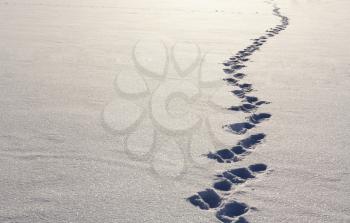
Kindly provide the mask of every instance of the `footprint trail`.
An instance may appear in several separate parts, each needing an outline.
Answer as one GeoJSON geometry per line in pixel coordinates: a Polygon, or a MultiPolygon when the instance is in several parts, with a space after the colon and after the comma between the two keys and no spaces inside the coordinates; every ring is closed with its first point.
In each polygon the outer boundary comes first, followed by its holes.
{"type": "MultiPolygon", "coordinates": [[[[239,51],[233,56],[223,63],[225,67],[223,70],[226,75],[231,75],[223,80],[228,84],[238,89],[232,90],[233,95],[241,99],[241,104],[237,106],[233,106],[227,109],[236,112],[241,112],[249,114],[244,122],[235,123],[224,126],[225,129],[235,134],[243,135],[261,123],[270,119],[272,115],[268,113],[257,113],[259,107],[271,102],[261,100],[250,93],[255,91],[251,83],[241,83],[247,74],[243,71],[252,54],[260,49],[271,38],[277,35],[289,26],[289,18],[280,14],[280,8],[273,4],[273,15],[280,18],[280,24],[265,31],[264,35],[252,40],[251,44],[242,50],[239,51]]],[[[187,199],[188,202],[202,210],[214,210],[216,218],[224,223],[245,223],[249,222],[243,217],[246,213],[256,208],[250,207],[244,203],[232,199],[232,194],[236,191],[236,187],[256,178],[262,173],[266,172],[268,168],[266,164],[258,163],[246,167],[227,170],[215,176],[215,180],[212,187],[199,192],[187,199]]],[[[241,140],[234,146],[230,148],[226,148],[207,154],[207,158],[214,160],[219,163],[227,163],[238,162],[248,155],[260,144],[265,140],[266,136],[264,133],[252,134],[241,140]]]]}

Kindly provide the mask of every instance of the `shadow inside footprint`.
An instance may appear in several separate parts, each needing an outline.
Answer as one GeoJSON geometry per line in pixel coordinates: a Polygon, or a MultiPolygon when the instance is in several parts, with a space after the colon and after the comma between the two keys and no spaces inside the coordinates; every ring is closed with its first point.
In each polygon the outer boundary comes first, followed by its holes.
{"type": "Polygon", "coordinates": [[[228,203],[221,209],[217,212],[216,217],[221,221],[225,223],[227,223],[232,222],[235,218],[240,216],[248,212],[249,211],[249,207],[246,204],[234,201],[230,201],[232,202],[228,203]]]}
{"type": "Polygon", "coordinates": [[[227,109],[234,111],[242,111],[248,113],[250,113],[256,110],[257,108],[258,107],[252,104],[248,104],[246,103],[244,104],[243,104],[239,106],[232,106],[229,108],[227,109]]]}
{"type": "Polygon", "coordinates": [[[204,202],[199,195],[194,195],[192,196],[188,198],[187,197],[187,201],[188,201],[193,205],[198,207],[203,210],[209,210],[209,205],[204,202]]]}
{"type": "Polygon", "coordinates": [[[220,196],[212,189],[207,189],[204,191],[198,192],[198,195],[194,195],[188,198],[187,200],[192,204],[195,206],[197,206],[201,209],[207,210],[212,208],[216,208],[220,206],[222,198],[221,200],[220,196]]]}
{"type": "Polygon", "coordinates": [[[231,74],[235,71],[232,69],[231,69],[226,68],[222,70],[227,74],[231,74]]]}
{"type": "Polygon", "coordinates": [[[244,75],[246,74],[241,73],[237,73],[233,75],[235,78],[241,79],[246,76],[244,75]]]}
{"type": "Polygon", "coordinates": [[[219,150],[216,152],[221,158],[226,159],[233,159],[234,157],[234,153],[228,149],[221,149],[223,150],[219,150]]]}
{"type": "Polygon", "coordinates": [[[266,136],[266,135],[262,133],[258,133],[258,134],[251,135],[248,137],[244,139],[239,141],[237,145],[229,149],[222,149],[215,152],[211,152],[206,155],[209,159],[213,159],[220,163],[227,163],[236,162],[242,159],[240,158],[250,153],[249,149],[254,149],[256,145],[262,142],[262,141],[266,136]]]}
{"type": "Polygon", "coordinates": [[[270,102],[266,101],[259,101],[255,103],[258,107],[259,106],[263,104],[270,104],[270,102]]]}
{"type": "Polygon", "coordinates": [[[226,162],[229,163],[235,161],[236,161],[236,159],[235,155],[231,150],[227,149],[223,149],[219,150],[214,153],[210,152],[207,156],[210,160],[211,159],[217,160],[217,162],[222,163],[226,162]]]}
{"type": "Polygon", "coordinates": [[[235,146],[231,148],[231,151],[236,154],[239,155],[244,153],[247,151],[241,146],[235,146]]]}
{"type": "Polygon", "coordinates": [[[232,185],[236,185],[245,183],[247,180],[255,178],[258,173],[262,173],[263,172],[267,169],[267,165],[260,163],[251,165],[247,168],[239,168],[228,170],[224,172],[221,174],[215,175],[218,177],[218,181],[216,181],[213,185],[214,188],[218,190],[225,191],[231,190],[232,185]]]}
{"type": "Polygon", "coordinates": [[[267,169],[267,165],[266,164],[258,163],[259,164],[255,164],[251,165],[248,167],[250,171],[251,170],[253,172],[262,172],[266,170],[267,169]]]}
{"type": "Polygon", "coordinates": [[[243,91],[248,92],[252,91],[253,89],[252,88],[252,84],[251,84],[243,83],[245,84],[240,84],[238,85],[243,91]]]}
{"type": "Polygon", "coordinates": [[[250,103],[254,103],[258,101],[258,98],[254,96],[247,96],[245,97],[245,101],[246,101],[250,103]]]}
{"type": "Polygon", "coordinates": [[[232,183],[238,185],[236,184],[241,184],[245,182],[245,180],[233,174],[229,171],[224,171],[222,175],[218,175],[218,177],[223,177],[227,179],[232,183]]]}
{"type": "Polygon", "coordinates": [[[253,176],[252,173],[246,168],[236,168],[238,169],[234,169],[227,171],[234,175],[239,177],[245,180],[251,178],[255,178],[254,174],[253,176]]]}
{"type": "Polygon", "coordinates": [[[247,138],[240,141],[239,144],[240,145],[245,148],[247,149],[251,149],[255,147],[254,146],[260,143],[261,143],[261,142],[266,136],[265,134],[261,133],[257,134],[255,134],[250,136],[247,138]]]}
{"type": "Polygon", "coordinates": [[[236,134],[243,134],[247,132],[247,130],[251,129],[256,126],[255,125],[247,122],[243,122],[245,123],[236,123],[225,126],[226,127],[232,132],[236,134]]]}
{"type": "Polygon", "coordinates": [[[238,64],[236,65],[231,66],[232,69],[235,70],[239,70],[247,66],[239,64],[238,64]]]}
{"type": "Polygon", "coordinates": [[[254,114],[249,117],[249,121],[255,124],[261,123],[263,121],[270,118],[271,116],[271,114],[265,113],[260,113],[258,114],[254,114]]]}
{"type": "Polygon", "coordinates": [[[240,98],[244,98],[245,94],[245,91],[241,90],[233,90],[232,93],[238,97],[240,98]]]}
{"type": "Polygon", "coordinates": [[[213,187],[218,190],[224,191],[228,191],[231,190],[232,184],[229,180],[225,179],[218,181],[213,184],[213,187]]]}
{"type": "Polygon", "coordinates": [[[236,84],[238,81],[236,79],[232,78],[225,78],[224,80],[230,84],[232,85],[236,85],[236,84]]]}

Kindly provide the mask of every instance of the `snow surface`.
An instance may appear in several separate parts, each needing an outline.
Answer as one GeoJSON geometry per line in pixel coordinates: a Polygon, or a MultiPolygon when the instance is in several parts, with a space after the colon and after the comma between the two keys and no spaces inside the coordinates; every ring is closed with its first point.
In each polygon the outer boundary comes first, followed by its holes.
{"type": "Polygon", "coordinates": [[[269,39],[261,48],[249,57],[242,72],[248,75],[240,82],[252,84],[254,91],[249,94],[272,103],[260,106],[257,112],[272,114],[271,118],[247,130],[241,125],[234,125],[235,135],[230,128],[230,124],[246,122],[247,113],[227,111],[227,107],[240,105],[241,101],[230,92],[235,88],[221,79],[233,76],[225,73],[223,62],[252,43],[252,39],[259,37],[268,29],[280,23],[280,19],[272,14],[273,4],[259,0],[181,0],[177,1],[165,0],[94,0],[56,1],[50,0],[8,1],[0,0],[0,101],[0,222],[160,222],[220,222],[214,214],[225,213],[224,209],[200,210],[185,199],[212,186],[217,174],[233,168],[245,167],[257,163],[267,164],[268,170],[243,183],[235,185],[234,190],[223,193],[222,203],[231,201],[244,202],[250,209],[242,215],[248,222],[350,222],[350,174],[348,146],[350,142],[350,85],[349,2],[345,0],[294,0],[276,1],[281,13],[290,19],[290,25],[279,34],[269,39]],[[233,146],[250,134],[265,133],[267,138],[240,161],[222,164],[206,157],[208,153],[233,146]]]}

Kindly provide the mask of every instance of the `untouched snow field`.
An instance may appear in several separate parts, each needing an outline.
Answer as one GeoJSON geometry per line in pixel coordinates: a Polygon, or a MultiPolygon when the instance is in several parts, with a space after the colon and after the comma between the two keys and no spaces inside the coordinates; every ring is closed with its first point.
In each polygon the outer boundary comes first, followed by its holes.
{"type": "Polygon", "coordinates": [[[178,0],[116,0],[56,1],[50,0],[0,1],[0,222],[119,222],[196,223],[215,222],[350,222],[350,158],[348,149],[350,142],[350,42],[348,36],[350,28],[350,2],[345,0],[282,0],[273,2],[258,0],[178,0]]]}

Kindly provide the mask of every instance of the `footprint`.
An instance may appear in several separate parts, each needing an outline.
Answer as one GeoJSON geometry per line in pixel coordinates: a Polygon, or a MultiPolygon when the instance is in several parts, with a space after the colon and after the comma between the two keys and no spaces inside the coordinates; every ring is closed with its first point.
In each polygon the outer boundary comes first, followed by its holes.
{"type": "Polygon", "coordinates": [[[254,104],[258,106],[259,106],[263,104],[270,104],[270,102],[264,101],[259,101],[254,104]]]}
{"type": "Polygon", "coordinates": [[[224,172],[221,174],[217,175],[217,180],[213,185],[214,188],[220,191],[227,191],[231,190],[233,185],[237,185],[245,183],[248,179],[252,179],[256,177],[256,174],[266,171],[267,167],[267,165],[260,163],[251,165],[247,168],[239,168],[228,170],[224,172]]]}
{"type": "MultiPolygon", "coordinates": [[[[239,219],[236,218],[246,213],[249,211],[249,207],[245,203],[241,203],[236,201],[232,201],[224,205],[224,207],[217,212],[216,215],[217,218],[224,223],[229,223],[239,219]]],[[[243,221],[241,220],[240,220],[241,222],[243,221]]]]}
{"type": "Polygon", "coordinates": [[[265,134],[261,133],[257,134],[252,135],[245,139],[241,140],[238,144],[242,146],[243,148],[250,149],[254,149],[256,145],[261,143],[262,141],[266,136],[265,134]]]}
{"type": "Polygon", "coordinates": [[[231,181],[227,179],[223,179],[223,180],[218,181],[213,184],[213,187],[218,190],[224,191],[228,191],[231,190],[232,186],[232,182],[231,181]]]}
{"type": "Polygon", "coordinates": [[[238,169],[234,169],[227,171],[230,173],[242,179],[246,180],[252,178],[256,177],[254,176],[253,176],[251,172],[246,168],[236,168],[238,169]]]}
{"type": "Polygon", "coordinates": [[[222,63],[224,64],[222,65],[226,66],[230,66],[234,63],[232,62],[234,61],[230,60],[222,63]]]}
{"type": "Polygon", "coordinates": [[[231,78],[226,78],[223,80],[227,82],[231,85],[234,85],[235,86],[238,81],[237,79],[231,78]]]}
{"type": "Polygon", "coordinates": [[[243,73],[237,73],[233,75],[235,78],[241,79],[245,77],[246,75],[243,73]]]}
{"type": "Polygon", "coordinates": [[[251,113],[256,111],[258,107],[264,104],[270,104],[270,102],[266,101],[259,101],[257,97],[253,96],[247,96],[243,90],[233,90],[232,93],[238,97],[244,99],[243,101],[242,99],[243,104],[238,106],[232,106],[228,108],[228,110],[237,111],[241,111],[247,113],[251,113]],[[244,103],[244,102],[248,102],[249,103],[244,103]]]}
{"type": "Polygon", "coordinates": [[[244,134],[250,129],[254,128],[255,126],[255,125],[248,122],[243,122],[241,123],[236,123],[224,126],[225,127],[227,128],[232,132],[236,134],[244,134]]]}
{"type": "Polygon", "coordinates": [[[232,106],[229,108],[227,109],[234,111],[242,111],[246,113],[250,113],[255,111],[257,108],[257,106],[253,104],[243,103],[245,104],[243,104],[239,106],[232,106]]]}
{"type": "Polygon", "coordinates": [[[210,152],[207,156],[209,159],[213,159],[220,163],[224,163],[224,162],[228,163],[235,162],[239,160],[238,157],[232,150],[228,149],[223,149],[219,150],[214,153],[210,152]]]}
{"type": "Polygon", "coordinates": [[[239,84],[238,87],[239,87],[245,92],[249,92],[253,90],[252,88],[252,84],[249,84],[245,83],[243,84],[239,84]]]}
{"type": "Polygon", "coordinates": [[[258,114],[254,114],[249,117],[249,121],[254,124],[258,124],[265,120],[270,118],[271,116],[271,114],[267,113],[260,113],[258,114]]]}
{"type": "Polygon", "coordinates": [[[252,104],[258,101],[258,98],[254,96],[245,96],[245,101],[251,103],[252,104]]]}
{"type": "Polygon", "coordinates": [[[263,104],[270,104],[270,102],[264,101],[259,101],[257,97],[253,96],[249,96],[245,95],[244,103],[245,102],[247,102],[254,105],[259,106],[263,104]]]}
{"type": "Polygon", "coordinates": [[[222,198],[212,189],[206,189],[206,190],[199,192],[195,195],[192,196],[186,199],[195,206],[197,206],[201,209],[204,210],[208,210],[210,209],[219,207],[222,201],[222,198]]]}
{"type": "Polygon", "coordinates": [[[231,69],[226,68],[222,70],[227,74],[231,74],[235,71],[232,69],[231,69]]]}
{"type": "Polygon", "coordinates": [[[250,150],[254,149],[256,145],[257,145],[262,142],[262,141],[266,136],[265,134],[261,133],[257,134],[255,134],[248,137],[238,142],[237,145],[229,149],[221,149],[215,152],[211,152],[206,156],[210,159],[216,160],[217,162],[222,163],[228,163],[240,161],[243,157],[249,154],[250,150]]]}
{"type": "Polygon", "coordinates": [[[238,64],[236,65],[231,66],[232,69],[235,70],[239,70],[247,66],[239,64],[238,64]]]}
{"type": "Polygon", "coordinates": [[[232,93],[238,97],[240,98],[244,98],[245,96],[245,92],[242,90],[233,90],[232,93]]]}
{"type": "Polygon", "coordinates": [[[243,154],[247,152],[243,147],[238,145],[239,146],[235,146],[231,148],[231,150],[234,154],[239,155],[243,154]]]}
{"type": "Polygon", "coordinates": [[[266,170],[267,169],[267,165],[265,164],[260,163],[251,165],[248,167],[249,169],[250,170],[254,172],[262,172],[266,170]]]}

